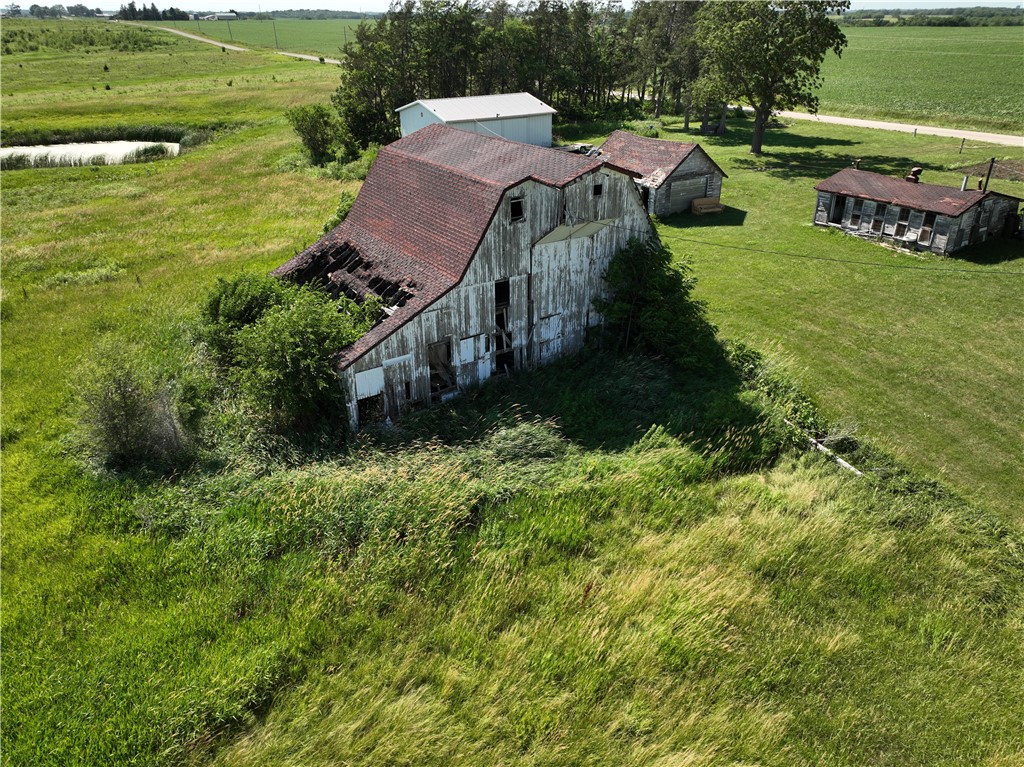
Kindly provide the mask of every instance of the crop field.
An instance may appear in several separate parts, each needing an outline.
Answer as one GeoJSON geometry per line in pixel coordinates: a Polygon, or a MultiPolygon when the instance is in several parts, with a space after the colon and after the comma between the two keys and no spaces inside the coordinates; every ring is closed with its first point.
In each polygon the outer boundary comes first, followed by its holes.
{"type": "Polygon", "coordinates": [[[355,29],[363,21],[356,19],[335,19],[321,20],[282,19],[272,21],[268,20],[165,22],[160,22],[160,26],[167,26],[247,47],[256,47],[337,58],[344,43],[355,39],[355,29]]]}
{"type": "MultiPolygon", "coordinates": [[[[726,350],[707,376],[686,376],[658,361],[590,355],[496,383],[447,406],[421,411],[327,459],[238,450],[171,476],[98,474],[84,466],[73,438],[79,369],[104,341],[137,349],[155,369],[172,372],[204,352],[193,336],[199,305],[218,277],[266,272],[318,237],[342,193],[357,187],[309,173],[282,112],[292,105],[325,101],[337,83],[337,69],[263,53],[231,54],[169,35],[63,49],[56,32],[4,57],[2,128],[6,136],[186,128],[209,133],[178,157],[142,165],[5,171],[2,178],[2,450],[0,747],[5,763],[42,765],[321,764],[679,764],[710,765],[1017,764],[1024,753],[1024,589],[1020,383],[1024,343],[1024,269],[1020,243],[992,244],[951,260],[895,252],[812,227],[813,182],[859,156],[865,167],[896,173],[921,164],[927,181],[958,183],[960,165],[1024,159],[1016,153],[946,141],[804,123],[768,133],[765,158],[748,156],[749,123],[737,120],[726,137],[700,139],[726,171],[723,215],[661,222],[664,241],[691,263],[720,334],[770,353],[762,372],[743,378],[726,350]],[[861,444],[849,456],[869,474],[861,480],[802,450],[781,421],[793,380],[861,444]]],[[[563,130],[564,136],[599,140],[615,125],[563,130]]],[[[992,188],[1024,196],[1021,183],[997,178],[992,188]]],[[[689,139],[677,124],[662,135],[689,139]]]]}
{"type": "Polygon", "coordinates": [[[963,28],[895,27],[889,28],[843,27],[849,42],[840,59],[830,54],[823,67],[824,84],[819,95],[821,113],[870,118],[1024,135],[1024,101],[1021,97],[1018,73],[1024,69],[1024,32],[1021,27],[977,27],[963,28]]]}

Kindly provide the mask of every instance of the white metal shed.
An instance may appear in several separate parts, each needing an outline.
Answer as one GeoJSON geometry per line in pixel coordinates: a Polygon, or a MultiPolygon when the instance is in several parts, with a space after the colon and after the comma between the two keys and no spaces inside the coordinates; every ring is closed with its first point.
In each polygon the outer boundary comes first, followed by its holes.
{"type": "Polygon", "coordinates": [[[439,99],[423,99],[412,102],[397,109],[401,123],[401,133],[403,137],[429,124],[442,123],[463,130],[549,148],[552,143],[552,117],[556,110],[528,93],[515,93],[439,99]]]}

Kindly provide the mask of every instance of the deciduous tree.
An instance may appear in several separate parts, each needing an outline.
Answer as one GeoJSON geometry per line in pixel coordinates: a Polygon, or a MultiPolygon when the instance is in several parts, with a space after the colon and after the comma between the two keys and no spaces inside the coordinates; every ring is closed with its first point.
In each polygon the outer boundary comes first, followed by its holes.
{"type": "Polygon", "coordinates": [[[704,70],[702,76],[727,89],[725,97],[744,101],[753,107],[755,118],[751,147],[751,153],[761,154],[765,128],[773,110],[803,106],[815,113],[819,102],[814,92],[821,82],[820,67],[829,50],[839,56],[847,40],[832,17],[850,7],[849,0],[750,0],[746,2],[707,2],[699,15],[697,30],[704,70]]]}

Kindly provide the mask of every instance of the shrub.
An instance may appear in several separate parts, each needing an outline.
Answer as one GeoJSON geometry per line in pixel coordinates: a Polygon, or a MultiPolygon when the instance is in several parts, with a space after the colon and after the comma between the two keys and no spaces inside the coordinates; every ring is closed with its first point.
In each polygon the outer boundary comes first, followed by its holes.
{"type": "Polygon", "coordinates": [[[110,343],[100,347],[94,359],[82,366],[76,377],[76,387],[79,403],[78,421],[79,433],[85,452],[101,467],[117,470],[146,466],[165,468],[173,466],[187,455],[188,440],[181,426],[175,406],[174,386],[158,381],[152,370],[142,362],[139,355],[110,343]]]}
{"type": "Polygon", "coordinates": [[[335,112],[325,105],[314,104],[301,106],[287,110],[286,116],[305,147],[309,152],[313,162],[318,165],[323,165],[332,159],[341,143],[341,124],[335,112]]]}
{"type": "Polygon", "coordinates": [[[343,190],[339,198],[339,203],[334,215],[325,225],[323,229],[324,233],[328,233],[343,222],[347,216],[356,199],[356,194],[349,190],[343,190]]]}
{"type": "Polygon", "coordinates": [[[691,296],[695,283],[686,266],[672,264],[672,253],[655,237],[646,240],[632,239],[613,258],[605,275],[610,298],[595,300],[595,306],[605,319],[606,334],[621,351],[662,355],[687,368],[704,368],[708,366],[715,346],[715,329],[706,318],[704,304],[691,296]]]}
{"type": "Polygon", "coordinates": [[[379,151],[380,145],[371,143],[366,149],[362,150],[356,159],[346,163],[338,162],[333,163],[329,166],[330,176],[338,180],[353,181],[365,180],[369,170],[379,151]]]}
{"type": "Polygon", "coordinates": [[[379,314],[380,302],[368,301],[361,306],[347,299],[339,304],[324,293],[306,288],[291,288],[288,303],[268,309],[258,321],[240,330],[236,337],[237,379],[241,395],[255,412],[267,414],[278,431],[306,430],[319,425],[324,420],[334,420],[341,414],[345,401],[335,367],[336,352],[357,339],[371,327],[379,314]]]}
{"type": "Polygon", "coordinates": [[[283,305],[287,300],[287,293],[290,287],[278,279],[264,275],[242,274],[230,280],[220,278],[210,293],[202,310],[203,336],[210,345],[219,363],[225,365],[233,362],[235,335],[239,330],[256,322],[270,309],[283,305]]]}

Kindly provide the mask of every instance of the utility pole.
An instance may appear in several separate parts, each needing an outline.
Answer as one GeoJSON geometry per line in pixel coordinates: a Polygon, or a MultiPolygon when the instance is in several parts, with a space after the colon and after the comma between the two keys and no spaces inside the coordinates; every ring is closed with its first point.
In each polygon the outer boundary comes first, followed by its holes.
{"type": "Polygon", "coordinates": [[[991,176],[996,159],[994,156],[990,161],[989,167],[986,175],[983,187],[983,191],[987,191],[989,180],[991,176]]]}

